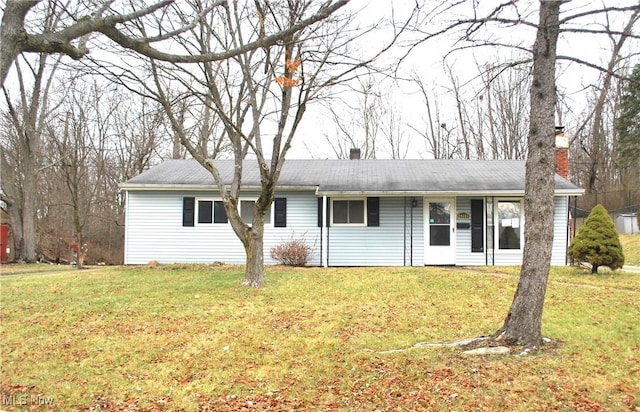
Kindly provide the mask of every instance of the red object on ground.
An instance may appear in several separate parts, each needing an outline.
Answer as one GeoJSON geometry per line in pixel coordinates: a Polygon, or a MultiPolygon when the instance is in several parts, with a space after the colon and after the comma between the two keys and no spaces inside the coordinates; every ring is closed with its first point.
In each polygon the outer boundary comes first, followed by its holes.
{"type": "Polygon", "coordinates": [[[7,248],[9,247],[9,232],[10,234],[9,226],[3,223],[0,227],[0,263],[7,263],[8,258],[7,248]]]}

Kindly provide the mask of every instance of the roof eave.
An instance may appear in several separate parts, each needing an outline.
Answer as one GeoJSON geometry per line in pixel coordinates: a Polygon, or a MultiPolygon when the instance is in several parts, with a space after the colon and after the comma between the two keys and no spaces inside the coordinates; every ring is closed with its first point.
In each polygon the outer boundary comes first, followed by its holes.
{"type": "MultiPolygon", "coordinates": [[[[459,196],[524,196],[524,190],[486,190],[464,191],[426,191],[422,190],[408,191],[389,191],[341,190],[322,190],[316,186],[278,186],[277,191],[314,191],[317,196],[357,196],[362,197],[366,196],[387,197],[410,196],[448,196],[452,197],[459,196]]],[[[135,184],[123,183],[119,185],[120,190],[129,191],[218,191],[218,187],[214,185],[170,184],[135,184]]],[[[563,196],[582,196],[585,190],[580,188],[558,189],[553,194],[563,196]]],[[[242,191],[261,191],[261,186],[243,186],[242,191]]]]}
{"type": "MultiPolygon", "coordinates": [[[[492,190],[470,191],[358,191],[328,190],[316,190],[316,196],[357,196],[361,197],[366,196],[387,197],[410,196],[429,196],[452,197],[463,196],[467,197],[472,196],[524,196],[524,190],[492,190]]],[[[584,189],[557,189],[553,194],[557,196],[580,196],[584,193],[584,189]]]]}
{"type": "MultiPolygon", "coordinates": [[[[125,183],[121,183],[119,186],[120,190],[127,191],[218,191],[218,185],[213,185],[180,184],[147,184],[125,183]]],[[[315,191],[318,186],[278,186],[277,191],[315,191]]],[[[260,191],[262,186],[246,186],[242,185],[242,191],[260,191]]]]}

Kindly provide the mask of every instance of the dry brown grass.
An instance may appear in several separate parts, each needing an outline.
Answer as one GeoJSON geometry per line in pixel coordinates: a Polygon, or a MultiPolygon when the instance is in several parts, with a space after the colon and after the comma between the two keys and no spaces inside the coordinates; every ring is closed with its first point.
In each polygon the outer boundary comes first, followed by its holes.
{"type": "Polygon", "coordinates": [[[516,270],[500,267],[501,275],[461,269],[427,268],[370,268],[336,269],[268,267],[267,286],[259,290],[240,287],[244,269],[236,266],[163,266],[132,267],[32,276],[1,277],[1,341],[3,409],[21,410],[15,403],[24,399],[29,407],[40,399],[54,401],[43,410],[239,410],[250,407],[259,410],[556,410],[633,410],[640,407],[640,288],[628,278],[618,277],[613,287],[607,277],[586,277],[572,268],[554,269],[548,289],[543,332],[562,344],[528,357],[468,357],[453,349],[424,348],[383,355],[380,351],[407,347],[419,341],[451,340],[491,333],[503,323],[517,280],[516,270]]]}

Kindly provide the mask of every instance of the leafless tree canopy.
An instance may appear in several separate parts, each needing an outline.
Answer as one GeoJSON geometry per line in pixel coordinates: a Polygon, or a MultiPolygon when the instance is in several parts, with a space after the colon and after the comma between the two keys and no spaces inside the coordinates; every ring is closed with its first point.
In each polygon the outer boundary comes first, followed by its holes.
{"type": "Polygon", "coordinates": [[[294,34],[304,28],[324,19],[350,1],[342,0],[325,2],[318,8],[303,16],[288,28],[272,31],[261,31],[261,35],[250,42],[227,49],[213,50],[195,54],[177,54],[169,51],[171,44],[197,25],[199,20],[228,6],[228,1],[214,0],[200,2],[165,0],[149,4],[142,2],[123,3],[107,0],[96,3],[83,1],[64,3],[53,1],[42,4],[40,0],[8,0],[4,10],[0,32],[2,43],[0,47],[0,77],[3,85],[11,64],[20,53],[60,53],[78,60],[88,54],[91,34],[102,35],[125,49],[129,49],[149,58],[176,63],[194,63],[208,61],[220,61],[232,58],[248,50],[271,46],[294,34]],[[56,22],[50,27],[40,25],[43,14],[56,22]],[[140,26],[155,27],[153,31],[139,33],[140,26]],[[45,9],[38,13],[30,13],[39,7],[45,9]],[[32,14],[38,15],[30,19],[32,14]]]}

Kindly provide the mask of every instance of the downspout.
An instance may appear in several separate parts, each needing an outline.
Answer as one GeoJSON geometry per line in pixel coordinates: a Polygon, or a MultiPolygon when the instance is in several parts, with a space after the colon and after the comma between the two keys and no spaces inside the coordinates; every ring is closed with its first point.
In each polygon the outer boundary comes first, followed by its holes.
{"type": "Polygon", "coordinates": [[[488,255],[489,247],[488,218],[488,209],[487,205],[488,199],[486,196],[484,199],[484,205],[485,215],[483,225],[484,223],[485,243],[485,247],[484,251],[485,255],[485,266],[488,266],[488,255]]]}
{"type": "Polygon", "coordinates": [[[492,220],[492,243],[493,241],[492,248],[492,266],[495,266],[495,252],[496,254],[495,248],[496,238],[495,240],[496,234],[496,229],[495,231],[496,223],[495,218],[496,214],[495,205],[495,200],[494,196],[491,197],[492,207],[492,215],[493,213],[492,220]]]}
{"type": "Polygon", "coordinates": [[[322,216],[324,223],[323,227],[327,229],[323,231],[324,238],[325,236],[324,242],[326,246],[325,249],[325,255],[323,259],[324,264],[323,265],[326,269],[329,264],[329,236],[328,217],[329,213],[327,213],[328,209],[326,208],[328,207],[327,196],[323,194],[323,216],[322,216]]]}
{"type": "Polygon", "coordinates": [[[573,237],[574,239],[576,235],[577,225],[577,196],[574,196],[574,214],[573,218],[574,222],[573,227],[573,237]]]}
{"type": "Polygon", "coordinates": [[[403,226],[403,266],[407,266],[406,264],[407,258],[406,253],[407,253],[406,249],[407,245],[407,215],[406,211],[407,205],[407,198],[408,197],[404,196],[404,204],[403,211],[404,215],[403,226]]]}
{"type": "Polygon", "coordinates": [[[320,266],[324,266],[324,252],[323,248],[324,242],[324,231],[323,222],[321,219],[320,226],[320,266]]]}
{"type": "Polygon", "coordinates": [[[413,212],[415,201],[416,203],[415,197],[412,197],[411,203],[410,222],[410,266],[413,266],[413,212]]]}
{"type": "Polygon", "coordinates": [[[569,241],[571,234],[571,197],[567,196],[568,205],[567,208],[567,220],[566,231],[567,241],[565,245],[565,266],[567,266],[568,262],[568,256],[567,249],[569,245],[569,241]]]}

